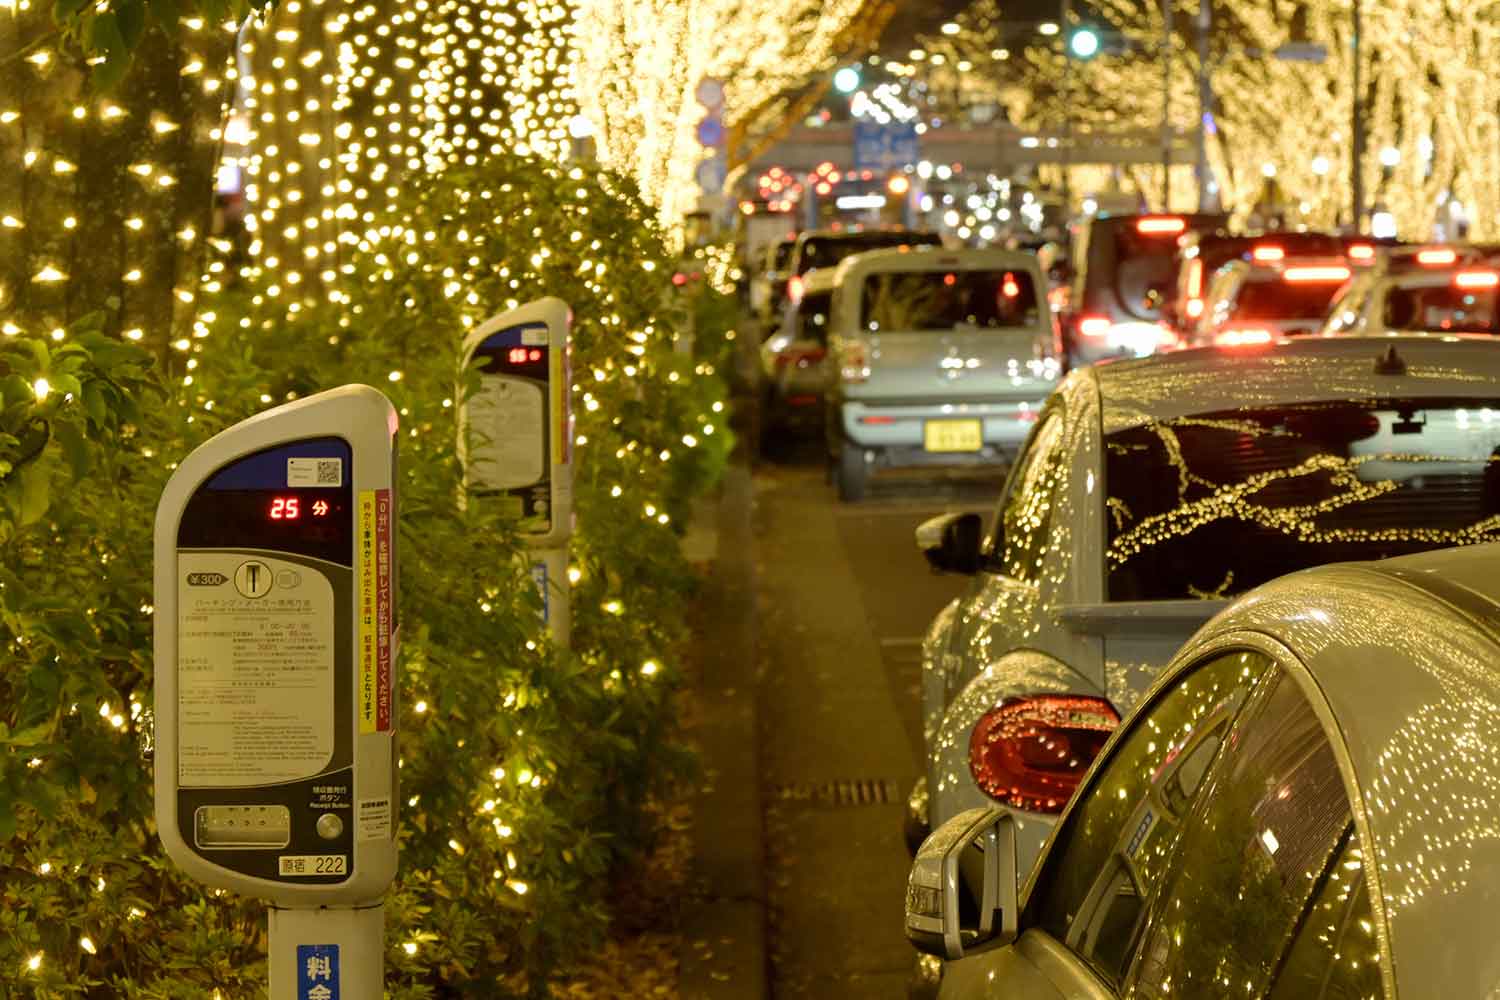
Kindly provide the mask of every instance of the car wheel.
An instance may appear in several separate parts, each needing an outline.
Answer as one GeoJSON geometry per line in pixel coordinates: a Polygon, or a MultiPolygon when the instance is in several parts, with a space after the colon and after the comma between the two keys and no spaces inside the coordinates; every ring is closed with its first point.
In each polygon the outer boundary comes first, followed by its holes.
{"type": "Polygon", "coordinates": [[[870,467],[865,459],[865,450],[852,442],[845,441],[839,453],[837,472],[837,483],[840,500],[855,502],[862,500],[866,494],[870,467]]]}
{"type": "Polygon", "coordinates": [[[929,801],[926,776],[918,778],[908,798],[903,819],[903,836],[910,855],[914,858],[923,842],[931,832],[929,817],[929,801]]]}

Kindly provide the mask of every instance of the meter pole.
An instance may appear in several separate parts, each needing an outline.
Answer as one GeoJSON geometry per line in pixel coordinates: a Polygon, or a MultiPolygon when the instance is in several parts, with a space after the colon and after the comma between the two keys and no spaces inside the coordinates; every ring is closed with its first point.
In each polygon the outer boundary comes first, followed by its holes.
{"type": "Polygon", "coordinates": [[[351,906],[282,908],[273,904],[269,912],[269,1000],[304,1000],[311,995],[359,1000],[382,997],[384,988],[384,900],[364,906],[351,906]],[[319,986],[326,986],[329,992],[311,992],[319,986]]]}
{"type": "Polygon", "coordinates": [[[533,544],[529,548],[533,577],[539,587],[544,605],[544,620],[556,646],[562,650],[570,649],[571,615],[571,586],[567,575],[569,560],[566,545],[560,546],[533,544]]]}

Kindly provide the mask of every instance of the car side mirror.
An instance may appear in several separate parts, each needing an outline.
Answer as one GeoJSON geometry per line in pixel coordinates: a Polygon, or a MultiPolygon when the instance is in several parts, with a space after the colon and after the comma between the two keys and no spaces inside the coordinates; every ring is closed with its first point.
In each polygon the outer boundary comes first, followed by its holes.
{"type": "Polygon", "coordinates": [[[918,951],[951,961],[1013,942],[1018,934],[1017,862],[1015,820],[1007,811],[990,808],[976,808],[960,813],[941,826],[924,841],[915,858],[909,875],[904,918],[906,937],[918,951]]]}
{"type": "Polygon", "coordinates": [[[917,545],[935,571],[974,575],[982,566],[982,518],[976,513],[950,513],[929,519],[917,527],[915,535],[917,545]]]}

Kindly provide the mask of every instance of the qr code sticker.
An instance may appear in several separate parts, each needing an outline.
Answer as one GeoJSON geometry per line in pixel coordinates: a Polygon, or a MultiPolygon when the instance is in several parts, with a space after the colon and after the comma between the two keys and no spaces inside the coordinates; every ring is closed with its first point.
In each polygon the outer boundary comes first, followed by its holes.
{"type": "Polygon", "coordinates": [[[287,487],[339,487],[343,485],[342,480],[343,464],[341,458],[287,458],[287,487]]]}

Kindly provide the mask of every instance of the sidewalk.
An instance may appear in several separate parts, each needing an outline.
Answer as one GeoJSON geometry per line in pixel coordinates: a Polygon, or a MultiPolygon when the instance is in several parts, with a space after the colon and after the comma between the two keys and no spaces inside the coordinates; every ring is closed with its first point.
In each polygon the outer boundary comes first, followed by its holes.
{"type": "Polygon", "coordinates": [[[679,993],[683,1000],[764,1000],[767,992],[766,901],[764,842],[755,686],[757,640],[754,546],[751,524],[753,485],[742,447],[726,475],[715,508],[712,499],[701,506],[685,543],[692,561],[713,563],[703,598],[701,647],[704,653],[699,691],[700,717],[695,737],[700,749],[704,780],[693,799],[692,898],[683,906],[679,993]]]}

